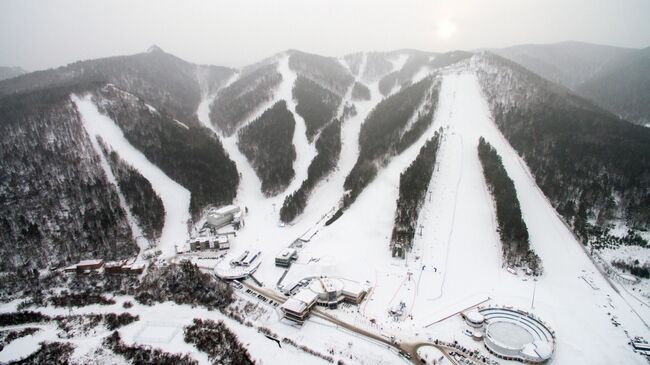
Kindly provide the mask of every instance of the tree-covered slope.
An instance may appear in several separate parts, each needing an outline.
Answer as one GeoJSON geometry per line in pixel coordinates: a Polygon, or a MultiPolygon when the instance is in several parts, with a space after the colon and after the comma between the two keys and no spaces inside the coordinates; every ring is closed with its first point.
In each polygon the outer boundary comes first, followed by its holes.
{"type": "Polygon", "coordinates": [[[300,214],[304,211],[310,194],[316,184],[333,171],[337,164],[341,150],[341,121],[336,119],[323,129],[316,142],[316,146],[317,154],[311,162],[308,168],[308,177],[301,185],[298,190],[288,195],[285,199],[282,207],[280,211],[280,219],[287,223],[292,221],[300,214]]]}
{"type": "Polygon", "coordinates": [[[400,153],[418,139],[430,125],[437,105],[439,86],[439,80],[432,77],[428,77],[416,83],[381,101],[370,113],[361,128],[359,136],[359,157],[350,173],[346,178],[344,186],[348,192],[345,198],[345,206],[351,204],[361,192],[375,177],[379,168],[389,161],[391,157],[400,153]]]}
{"type": "Polygon", "coordinates": [[[142,99],[111,86],[104,86],[95,93],[94,99],[100,111],[112,118],[122,130],[127,140],[168,176],[191,192],[191,213],[197,215],[204,206],[211,204],[228,204],[235,198],[239,179],[235,164],[229,157],[218,139],[206,128],[198,124],[183,125],[169,116],[149,108],[142,99]]]}
{"type": "Polygon", "coordinates": [[[335,93],[341,96],[344,95],[350,85],[354,82],[354,78],[340,62],[333,58],[292,50],[290,51],[289,66],[291,70],[317,83],[335,93]]]}
{"type": "Polygon", "coordinates": [[[311,142],[316,134],[320,129],[334,118],[342,99],[338,94],[332,92],[307,78],[302,76],[298,76],[292,90],[292,98],[297,101],[296,112],[305,120],[307,139],[311,142]]]}
{"type": "Polygon", "coordinates": [[[392,255],[404,258],[406,254],[412,247],[420,211],[422,207],[435,165],[437,157],[438,148],[440,144],[441,132],[439,131],[423,145],[414,161],[400,174],[399,193],[396,208],[393,231],[391,237],[391,243],[392,255]]]}
{"type": "Polygon", "coordinates": [[[19,76],[26,73],[26,71],[20,67],[8,67],[0,66],[0,81],[3,80],[19,76]]]}
{"type": "Polygon", "coordinates": [[[530,248],[529,233],[521,211],[520,206],[513,180],[509,177],[502,162],[501,157],[493,147],[481,137],[478,146],[478,154],[487,186],[495,202],[498,230],[502,246],[502,254],[505,264],[511,267],[522,267],[530,269],[536,275],[541,274],[542,269],[540,257],[530,248]]]}
{"type": "Polygon", "coordinates": [[[219,128],[226,136],[232,135],[263,103],[268,102],[273,98],[273,93],[282,80],[282,76],[277,70],[277,63],[271,63],[262,65],[243,75],[227,87],[221,90],[211,106],[210,113],[210,118],[213,124],[219,128]]]}
{"type": "Polygon", "coordinates": [[[100,145],[112,172],[116,179],[120,192],[122,193],[131,212],[137,221],[144,235],[150,242],[154,242],[160,238],[164,224],[165,214],[165,210],[161,199],[154,190],[150,182],[140,174],[137,170],[122,159],[116,151],[112,150],[98,137],[100,145]]]}
{"type": "Polygon", "coordinates": [[[604,108],[636,124],[650,126],[650,47],[624,57],[617,62],[601,70],[575,89],[579,94],[595,102],[604,108]]]}
{"type": "Polygon", "coordinates": [[[195,65],[167,53],[156,47],[152,47],[148,52],[130,55],[75,62],[58,68],[30,73],[0,82],[0,96],[60,86],[94,82],[101,83],[111,83],[142,98],[159,110],[181,120],[188,121],[192,120],[201,98],[201,92],[196,73],[203,69],[210,69],[203,74],[209,78],[209,84],[223,84],[235,71],[224,67],[195,65]]]}
{"type": "Polygon", "coordinates": [[[106,178],[75,108],[70,99],[70,92],[88,89],[92,86],[85,85],[74,88],[60,88],[20,95],[0,98],[0,198],[0,271],[12,271],[18,268],[65,264],[86,258],[101,257],[108,259],[125,258],[135,254],[138,249],[132,238],[132,234],[114,187],[106,178]]]}
{"type": "Polygon", "coordinates": [[[296,157],[295,147],[292,142],[295,126],[295,120],[292,113],[288,109],[285,101],[281,100],[267,110],[258,118],[239,130],[237,144],[239,149],[248,159],[261,181],[261,191],[268,196],[273,196],[286,189],[296,173],[292,167],[296,157]]]}
{"type": "Polygon", "coordinates": [[[415,76],[418,71],[428,63],[429,59],[429,55],[421,53],[414,53],[408,56],[408,58],[403,67],[388,74],[381,79],[378,84],[380,92],[384,95],[389,95],[394,88],[407,86],[411,83],[411,79],[415,76]]]}
{"type": "Polygon", "coordinates": [[[566,89],[543,79],[518,65],[495,55],[485,54],[474,59],[478,76],[497,125],[509,142],[527,163],[540,187],[556,209],[573,228],[578,235],[586,241],[594,236],[607,223],[615,219],[624,221],[631,227],[650,229],[650,133],[649,129],[622,120],[572,93],[566,89]]]}

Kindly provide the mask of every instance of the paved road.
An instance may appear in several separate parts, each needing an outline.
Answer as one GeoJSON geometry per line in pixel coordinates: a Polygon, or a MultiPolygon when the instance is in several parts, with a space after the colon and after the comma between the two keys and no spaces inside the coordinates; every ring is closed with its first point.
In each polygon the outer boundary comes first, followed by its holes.
{"type": "MultiPolygon", "coordinates": [[[[410,359],[413,364],[422,364],[422,360],[416,351],[421,347],[426,346],[431,346],[437,348],[453,365],[459,365],[454,358],[449,355],[449,351],[455,351],[457,350],[445,346],[427,342],[419,342],[413,343],[396,341],[392,341],[382,336],[362,328],[356,326],[339,319],[317,308],[313,308],[312,314],[355,333],[389,346],[396,350],[410,355],[410,359]]],[[[281,295],[272,290],[255,285],[246,281],[242,281],[243,285],[259,294],[266,296],[280,303],[284,303],[288,298],[283,295],[281,295]]]]}

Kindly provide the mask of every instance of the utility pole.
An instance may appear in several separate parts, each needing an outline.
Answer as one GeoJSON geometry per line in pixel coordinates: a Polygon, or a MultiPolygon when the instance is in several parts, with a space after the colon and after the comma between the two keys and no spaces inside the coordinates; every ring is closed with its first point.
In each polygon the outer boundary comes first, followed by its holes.
{"type": "Polygon", "coordinates": [[[534,287],[532,297],[531,306],[531,310],[534,309],[534,303],[536,287],[536,280],[537,282],[536,278],[533,279],[534,285],[534,287]]]}

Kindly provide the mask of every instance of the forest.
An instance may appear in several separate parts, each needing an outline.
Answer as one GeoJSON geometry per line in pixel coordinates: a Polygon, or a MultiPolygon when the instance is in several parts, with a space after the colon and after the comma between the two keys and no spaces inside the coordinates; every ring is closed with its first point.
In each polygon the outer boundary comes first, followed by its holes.
{"type": "Polygon", "coordinates": [[[280,212],[280,220],[286,223],[293,221],[299,215],[304,211],[310,194],[316,184],[329,174],[336,166],[338,162],[341,149],[341,121],[336,119],[323,129],[316,142],[317,155],[313,159],[308,168],[308,177],[301,185],[299,189],[286,197],[280,212]]]}
{"type": "Polygon", "coordinates": [[[13,273],[20,272],[31,273],[31,268],[63,265],[86,258],[101,257],[108,259],[128,258],[137,253],[138,248],[132,238],[131,230],[124,212],[120,206],[116,189],[106,178],[99,164],[99,160],[82,125],[76,109],[70,100],[70,94],[94,88],[93,84],[71,86],[0,98],[0,177],[0,266],[0,271],[13,273]]]}
{"type": "Polygon", "coordinates": [[[229,204],[235,197],[239,181],[239,177],[235,164],[228,156],[220,141],[206,128],[195,122],[188,122],[188,128],[181,127],[168,115],[150,110],[142,100],[115,88],[102,86],[93,99],[101,112],[107,115],[120,126],[127,140],[168,176],[191,192],[190,211],[195,218],[205,206],[211,204],[229,204]]]}
{"type": "Polygon", "coordinates": [[[221,321],[216,322],[208,319],[204,320],[195,318],[191,325],[184,327],[184,339],[186,343],[194,344],[200,351],[207,353],[209,359],[213,365],[241,365],[254,364],[248,351],[239,341],[236,335],[221,321]]]}
{"type": "Polygon", "coordinates": [[[236,70],[217,66],[200,66],[187,62],[156,47],[152,47],[151,51],[125,56],[119,56],[76,62],[58,68],[33,72],[11,79],[0,81],[0,96],[57,88],[78,84],[103,84],[110,83],[116,86],[146,100],[158,110],[180,120],[190,120],[195,118],[195,113],[201,99],[201,93],[196,74],[197,70],[201,70],[207,84],[214,88],[223,84],[236,70]]]}
{"type": "Polygon", "coordinates": [[[135,364],[180,365],[195,365],[199,363],[187,354],[170,353],[159,349],[144,345],[129,345],[123,342],[119,333],[115,331],[105,338],[103,342],[104,347],[125,358],[135,364]]]}
{"type": "Polygon", "coordinates": [[[547,81],[516,64],[494,55],[486,55],[487,62],[510,72],[497,75],[492,67],[487,67],[478,74],[489,102],[497,126],[529,167],[537,183],[556,209],[585,244],[595,241],[611,220],[624,220],[630,228],[645,230],[650,229],[650,129],[627,122],[572,94],[567,90],[547,81]]]}
{"type": "Polygon", "coordinates": [[[523,218],[514,183],[507,173],[500,157],[495,149],[481,136],[478,146],[478,154],[483,170],[484,177],[495,202],[498,227],[502,248],[504,263],[510,267],[521,267],[530,269],[534,275],[540,275],[542,271],[541,259],[530,247],[528,230],[523,218]]]}
{"type": "Polygon", "coordinates": [[[377,52],[370,52],[366,54],[366,63],[365,68],[362,75],[362,80],[371,83],[378,80],[384,75],[390,72],[393,68],[393,64],[387,60],[387,56],[385,53],[377,52]]]}
{"type": "Polygon", "coordinates": [[[101,137],[97,137],[102,150],[117,181],[119,189],[122,193],[131,212],[137,221],[144,235],[149,241],[153,242],[159,239],[164,225],[165,214],[165,210],[161,199],[153,189],[150,182],[141,175],[137,170],[120,158],[116,151],[110,149],[101,139],[101,137]]]}
{"type": "Polygon", "coordinates": [[[350,173],[346,178],[344,188],[349,191],[344,198],[344,206],[349,206],[361,192],[375,177],[379,168],[386,164],[392,157],[402,152],[418,139],[432,123],[437,103],[439,87],[439,80],[428,77],[398,92],[383,100],[372,110],[361,128],[359,136],[359,143],[360,151],[358,159],[350,173]]]}
{"type": "Polygon", "coordinates": [[[291,70],[325,87],[340,96],[344,95],[350,86],[354,81],[354,77],[334,58],[328,57],[292,50],[289,59],[289,66],[291,70]]]}
{"type": "Polygon", "coordinates": [[[399,194],[397,202],[393,229],[390,244],[393,257],[398,256],[404,259],[407,252],[411,249],[415,235],[420,211],[423,205],[436,162],[438,149],[443,131],[439,130],[436,134],[423,145],[414,161],[400,174],[399,190],[399,194]]]}
{"type": "Polygon", "coordinates": [[[177,265],[169,265],[162,267],[151,266],[139,285],[129,292],[139,303],[147,305],[168,301],[172,301],[179,304],[201,305],[210,310],[223,308],[231,303],[234,299],[231,287],[222,281],[218,281],[211,275],[203,272],[194,264],[186,260],[177,265]]]}
{"type": "Polygon", "coordinates": [[[388,74],[381,79],[378,84],[380,92],[385,96],[390,94],[395,87],[406,87],[410,85],[412,79],[422,67],[426,65],[429,60],[429,55],[422,53],[412,53],[408,58],[404,65],[400,70],[396,70],[388,74]]]}
{"type": "Polygon", "coordinates": [[[281,100],[263,113],[260,117],[238,131],[238,149],[247,157],[261,182],[261,190],[267,196],[273,196],[285,190],[295,175],[293,164],[296,158],[295,147],[292,142],[295,128],[295,120],[293,115],[288,109],[285,101],[281,100]]]}
{"type": "Polygon", "coordinates": [[[371,93],[367,86],[366,87],[363,83],[357,82],[355,82],[352,89],[351,96],[352,100],[357,101],[370,100],[371,96],[371,93]]]}
{"type": "Polygon", "coordinates": [[[310,143],[321,128],[331,121],[335,116],[342,99],[339,95],[324,88],[315,82],[308,79],[302,76],[298,76],[292,90],[293,99],[297,101],[296,108],[296,112],[304,119],[306,127],[306,134],[310,143]]]}
{"type": "Polygon", "coordinates": [[[226,136],[232,135],[246,120],[250,115],[264,103],[268,102],[272,99],[274,90],[278,87],[282,80],[282,76],[277,70],[277,62],[272,64],[264,65],[240,77],[234,82],[220,91],[211,106],[210,111],[210,118],[213,124],[219,128],[226,136]]]}

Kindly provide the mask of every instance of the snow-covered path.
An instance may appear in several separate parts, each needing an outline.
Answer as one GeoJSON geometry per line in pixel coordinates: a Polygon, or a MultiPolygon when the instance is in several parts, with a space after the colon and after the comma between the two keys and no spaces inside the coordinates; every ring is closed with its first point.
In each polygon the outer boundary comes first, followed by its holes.
{"type": "MultiPolygon", "coordinates": [[[[273,197],[265,197],[261,191],[261,182],[248,160],[241,152],[237,146],[237,132],[229,137],[218,134],[223,145],[230,157],[235,163],[240,174],[240,180],[237,196],[234,203],[248,209],[249,213],[245,217],[245,226],[239,231],[234,247],[234,252],[240,252],[246,249],[257,250],[261,249],[264,254],[275,255],[310,227],[315,221],[305,221],[300,224],[283,227],[278,226],[280,209],[286,196],[298,188],[307,175],[307,169],[316,152],[314,146],[308,143],[306,136],[306,127],[304,121],[295,111],[295,103],[292,97],[292,90],[297,76],[288,66],[289,55],[281,55],[278,59],[278,70],[282,75],[282,81],[271,100],[258,108],[246,121],[242,127],[257,119],[265,110],[281,100],[286,100],[288,109],[294,114],[296,125],[292,142],[296,148],[297,157],[293,165],[296,174],[290,185],[284,192],[273,197]]],[[[275,267],[272,257],[265,257],[256,275],[264,280],[268,278],[277,279],[280,271],[275,267]]],[[[209,119],[209,106],[217,95],[205,96],[196,112],[200,122],[215,131],[209,119]]]]}
{"type": "MultiPolygon", "coordinates": [[[[122,131],[110,118],[100,113],[89,95],[82,97],[72,95],[72,100],[79,110],[84,127],[93,141],[94,146],[96,142],[96,136],[100,136],[122,159],[139,171],[142,176],[148,180],[161,199],[165,210],[165,219],[158,247],[162,252],[161,257],[173,257],[176,252],[176,246],[185,244],[188,237],[188,222],[190,218],[189,208],[191,193],[185,188],[171,179],[126,140],[122,131]]],[[[99,148],[98,144],[95,148],[99,148]]]]}
{"type": "Polygon", "coordinates": [[[295,123],[295,128],[292,142],[296,151],[296,159],[293,164],[295,175],[292,181],[285,191],[282,195],[287,195],[297,190],[302,183],[307,177],[308,166],[316,155],[316,150],[314,145],[309,143],[306,134],[306,125],[304,120],[296,111],[296,103],[292,96],[293,87],[297,78],[296,73],[289,68],[289,58],[288,56],[280,60],[278,70],[282,74],[283,80],[281,85],[276,94],[278,99],[282,99],[286,101],[288,110],[294,115],[295,123]]]}
{"type": "MultiPolygon", "coordinates": [[[[336,207],[344,192],[343,186],[345,179],[355,164],[359,154],[359,134],[361,126],[370,112],[383,98],[378,89],[378,82],[374,83],[367,85],[371,93],[371,99],[362,101],[352,101],[351,97],[352,87],[348,91],[343,99],[337,115],[340,119],[343,112],[343,107],[347,102],[354,103],[357,114],[342,123],[341,128],[341,151],[337,167],[313,189],[303,213],[297,217],[295,223],[304,222],[315,222],[334,207],[336,207]]],[[[366,63],[367,56],[364,52],[359,74],[363,74],[366,63]]],[[[354,80],[359,81],[360,75],[354,80]]]]}
{"type": "MultiPolygon", "coordinates": [[[[398,304],[404,295],[413,296],[413,274],[416,268],[411,261],[392,258],[389,248],[390,237],[392,230],[400,175],[409,164],[414,160],[423,144],[434,135],[440,125],[441,119],[438,115],[445,115],[445,111],[451,108],[453,97],[450,88],[442,88],[440,92],[439,108],[432,126],[410,147],[401,154],[393,158],[388,165],[381,169],[377,176],[339,220],[324,229],[303,249],[302,254],[305,258],[292,266],[288,276],[288,281],[311,275],[321,275],[340,276],[361,282],[368,281],[374,285],[373,291],[368,300],[362,305],[362,310],[368,318],[373,318],[386,324],[390,321],[386,315],[388,308],[398,304]],[[317,262],[308,262],[309,257],[319,258],[317,262]]],[[[351,133],[358,141],[358,129],[362,121],[355,117],[346,122],[344,126],[349,123],[351,133]]],[[[340,179],[340,190],[347,172],[338,171],[327,184],[333,184],[336,178],[340,179]]],[[[374,97],[370,104],[379,100],[376,82],[371,88],[374,97]]],[[[359,145],[353,144],[355,154],[350,160],[350,169],[356,160],[359,145]]],[[[352,140],[352,136],[344,132],[344,142],[352,140]]],[[[319,195],[315,195],[316,202],[323,202],[319,195]]],[[[341,156],[345,159],[351,156],[341,156]]]]}

